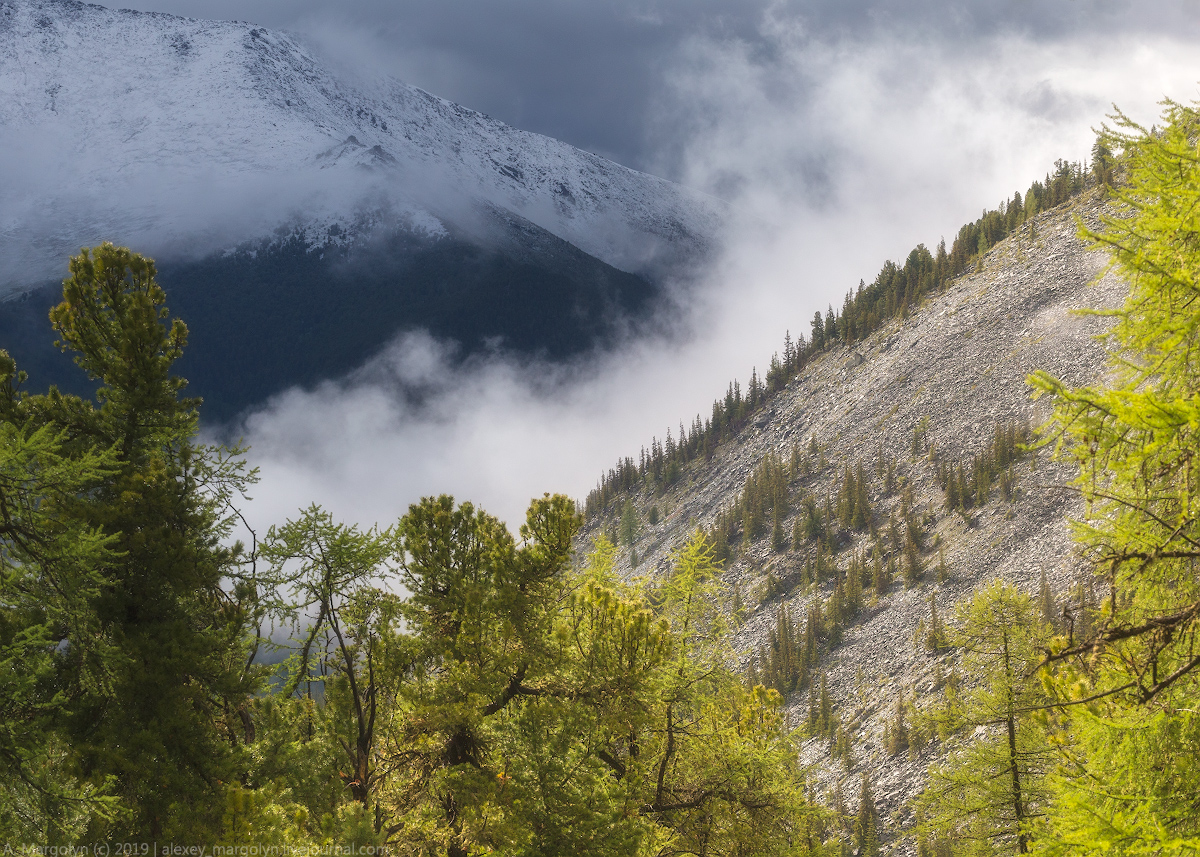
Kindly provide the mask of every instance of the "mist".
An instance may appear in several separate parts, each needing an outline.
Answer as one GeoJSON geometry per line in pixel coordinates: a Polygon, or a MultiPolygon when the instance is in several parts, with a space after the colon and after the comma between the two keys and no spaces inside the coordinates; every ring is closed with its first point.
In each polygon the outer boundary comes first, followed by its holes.
{"type": "Polygon", "coordinates": [[[1154,122],[1163,96],[1190,101],[1200,73],[1190,45],[1157,33],[1063,35],[1037,40],[1008,32],[959,44],[954,39],[813,33],[798,19],[767,11],[753,38],[690,35],[673,45],[653,101],[651,167],[729,201],[734,212],[722,255],[698,286],[678,292],[674,331],[563,366],[516,360],[501,353],[460,363],[451,344],[409,334],[351,377],[278,396],[236,427],[261,475],[248,518],[260,529],[315,501],[348,522],[390,524],[421,496],[448,493],[481,506],[516,527],[530,498],[558,491],[582,500],[604,470],[699,414],[706,417],[729,381],[765,369],[786,334],[808,333],[808,318],[875,274],[886,259],[903,259],[914,245],[952,239],[959,226],[1053,170],[1054,159],[1086,160],[1097,128],[1115,103],[1140,122],[1154,122]]]}

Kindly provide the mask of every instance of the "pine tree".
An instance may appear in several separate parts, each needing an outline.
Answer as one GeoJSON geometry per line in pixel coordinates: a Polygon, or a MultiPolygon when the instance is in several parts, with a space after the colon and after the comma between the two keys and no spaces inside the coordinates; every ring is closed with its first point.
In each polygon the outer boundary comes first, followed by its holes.
{"type": "Polygon", "coordinates": [[[904,693],[902,689],[898,695],[892,718],[885,728],[885,747],[888,754],[893,756],[909,748],[909,732],[906,720],[904,693]]]}
{"type": "Polygon", "coordinates": [[[1040,571],[1040,577],[1038,595],[1038,606],[1042,621],[1053,627],[1058,623],[1058,616],[1054,599],[1051,593],[1044,566],[1040,571]]]}
{"type": "Polygon", "coordinates": [[[632,548],[638,537],[639,524],[637,511],[632,500],[626,500],[621,515],[619,526],[620,544],[632,548]]]}
{"type": "Polygon", "coordinates": [[[861,530],[867,527],[871,518],[871,511],[867,494],[866,478],[860,461],[857,465],[854,481],[854,491],[853,510],[851,518],[851,526],[855,529],[861,530]]]}
{"type": "Polygon", "coordinates": [[[872,585],[877,596],[882,596],[889,588],[890,582],[878,542],[873,546],[872,557],[872,585]]]}
{"type": "Polygon", "coordinates": [[[827,676],[822,673],[820,684],[820,693],[819,698],[821,727],[824,734],[828,734],[829,729],[833,721],[832,702],[828,690],[827,676]]]}
{"type": "Polygon", "coordinates": [[[178,319],[170,319],[152,260],[106,243],[71,259],[62,302],[51,311],[51,322],[83,372],[101,384],[97,405],[53,392],[33,407],[47,423],[75,438],[79,450],[112,449],[117,457],[113,472],[78,509],[84,523],[109,536],[116,559],[90,607],[110,655],[72,707],[70,729],[81,769],[96,783],[115,776],[128,811],[114,822],[110,837],[149,842],[168,834],[199,839],[213,836],[222,802],[222,784],[237,778],[236,764],[223,722],[227,714],[243,710],[252,686],[244,668],[245,588],[222,585],[240,570],[240,549],[220,545],[232,528],[228,505],[246,487],[248,475],[237,454],[196,445],[197,403],[179,397],[186,382],[171,373],[187,342],[187,327],[178,319]]]}
{"type": "Polygon", "coordinates": [[[904,563],[904,576],[906,585],[911,587],[920,581],[923,576],[923,569],[918,545],[911,528],[906,526],[903,551],[904,563]]]}
{"type": "Polygon", "coordinates": [[[938,613],[935,593],[931,593],[929,598],[930,610],[930,622],[925,642],[926,649],[934,653],[938,652],[948,646],[948,640],[946,632],[938,613]]]}
{"type": "Polygon", "coordinates": [[[772,512],[771,550],[775,552],[783,551],[786,547],[786,542],[783,525],[783,513],[779,504],[776,504],[772,512]]]}
{"type": "Polygon", "coordinates": [[[857,495],[854,478],[854,474],[848,462],[844,468],[843,478],[837,501],[837,512],[839,523],[845,528],[849,528],[852,524],[855,508],[855,502],[857,495]]]}

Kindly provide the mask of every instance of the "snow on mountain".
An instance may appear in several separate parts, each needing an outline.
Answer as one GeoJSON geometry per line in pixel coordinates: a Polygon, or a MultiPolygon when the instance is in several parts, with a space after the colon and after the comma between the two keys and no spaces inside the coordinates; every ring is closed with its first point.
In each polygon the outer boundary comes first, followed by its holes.
{"type": "Polygon", "coordinates": [[[720,203],[662,179],[642,174],[550,138],[517,129],[396,80],[362,83],[335,75],[292,37],[241,22],[218,22],[107,8],[68,0],[0,0],[0,168],[0,290],[62,267],[62,253],[109,236],[159,252],[204,252],[270,234],[282,224],[299,225],[314,242],[343,239],[368,211],[378,212],[423,235],[438,237],[447,223],[470,224],[484,208],[523,218],[620,270],[646,273],[709,248],[720,223],[720,203]]]}

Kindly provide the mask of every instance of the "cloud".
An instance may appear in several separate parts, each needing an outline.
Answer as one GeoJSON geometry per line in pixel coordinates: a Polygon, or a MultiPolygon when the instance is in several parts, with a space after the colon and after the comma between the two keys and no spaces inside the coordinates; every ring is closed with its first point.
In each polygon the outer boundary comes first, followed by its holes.
{"type": "Polygon", "coordinates": [[[566,367],[518,362],[500,355],[459,365],[447,347],[421,335],[404,338],[356,376],[309,391],[291,391],[248,419],[244,432],[263,475],[252,517],[264,526],[315,500],[348,520],[389,523],[421,495],[448,492],[476,502],[516,526],[529,498],[550,490],[582,498],[605,468],[699,413],[705,416],[728,380],[765,367],[787,330],[805,331],[811,314],[875,273],[886,258],[902,258],[918,241],[930,245],[1052,168],[1054,157],[1083,160],[1112,100],[1145,122],[1153,121],[1160,97],[1191,98],[1198,74],[1189,44],[1166,36],[1103,37],[1090,33],[1048,42],[1006,32],[963,47],[950,41],[874,32],[866,39],[813,31],[806,21],[776,9],[762,19],[755,39],[689,36],[673,52],[663,89],[655,96],[657,156],[664,170],[732,200],[738,215],[727,254],[679,309],[683,334],[634,342],[620,351],[566,367]]]}
{"type": "Polygon", "coordinates": [[[1102,56],[1123,64],[1113,49],[1126,36],[1136,39],[1168,34],[1184,43],[1200,35],[1200,22],[1192,4],[1165,0],[1007,0],[964,4],[959,0],[614,0],[604,3],[556,3],[543,0],[340,0],[335,5],[321,0],[123,0],[130,7],[200,17],[246,19],[265,26],[291,30],[351,66],[398,75],[413,84],[524,129],[544,133],[642,170],[654,163],[660,142],[644,132],[656,112],[663,75],[673,70],[676,47],[688,39],[739,40],[765,59],[784,51],[763,16],[790,26],[799,23],[811,37],[830,44],[842,40],[863,45],[886,39],[954,48],[969,58],[977,46],[1007,35],[1024,40],[1048,53],[1074,41],[1091,38],[1102,56]]]}

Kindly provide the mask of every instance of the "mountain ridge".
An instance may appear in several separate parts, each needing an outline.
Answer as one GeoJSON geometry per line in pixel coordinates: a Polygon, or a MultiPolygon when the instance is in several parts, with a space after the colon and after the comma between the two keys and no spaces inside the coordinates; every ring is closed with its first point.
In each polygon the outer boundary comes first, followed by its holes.
{"type": "Polygon", "coordinates": [[[111,241],[155,258],[173,310],[186,320],[192,335],[184,366],[192,393],[206,399],[205,419],[229,422],[286,388],[342,377],[368,362],[398,336],[422,329],[452,344],[447,351],[465,356],[505,350],[536,359],[564,360],[612,347],[643,325],[654,326],[668,289],[684,287],[716,250],[725,209],[720,201],[546,137],[518,129],[393,79],[366,83],[342,78],[292,36],[241,22],[219,22],[107,8],[70,0],[0,0],[0,143],[10,155],[0,166],[0,297],[0,337],[37,385],[53,384],[87,395],[68,360],[55,350],[45,311],[56,302],[65,259],[82,247],[111,241]]]}
{"type": "MultiPolygon", "coordinates": [[[[516,213],[607,263],[626,271],[645,270],[656,265],[655,254],[678,243],[684,256],[704,248],[718,229],[721,203],[699,193],[619,165],[556,140],[521,130],[396,80],[364,84],[341,81],[293,37],[244,23],[209,21],[102,7],[69,0],[6,0],[0,4],[0,125],[11,137],[55,135],[55,155],[72,155],[83,162],[66,194],[87,200],[122,187],[126,174],[152,168],[152,178],[175,188],[232,176],[311,181],[331,197],[327,205],[344,214],[369,187],[382,187],[402,204],[440,220],[456,212],[435,209],[448,188],[461,198],[483,200],[516,213]],[[341,198],[315,173],[335,173],[351,190],[341,198]],[[104,171],[88,169],[95,153],[103,155],[104,171]],[[364,153],[371,168],[368,183],[359,174],[364,153]]],[[[21,232],[11,216],[0,229],[10,239],[21,232]]],[[[293,195],[287,203],[312,202],[293,195]]]]}

